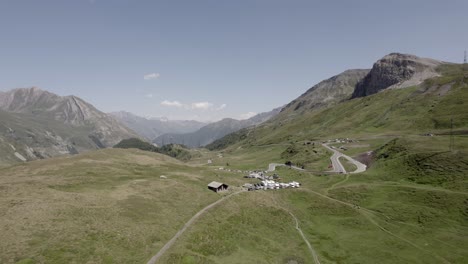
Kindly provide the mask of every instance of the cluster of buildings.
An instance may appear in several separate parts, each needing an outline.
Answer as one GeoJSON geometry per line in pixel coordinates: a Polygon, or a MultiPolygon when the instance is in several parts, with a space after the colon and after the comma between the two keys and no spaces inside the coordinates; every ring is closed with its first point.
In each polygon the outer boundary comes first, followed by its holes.
{"type": "Polygon", "coordinates": [[[352,139],[346,138],[338,138],[336,139],[332,139],[322,142],[325,143],[346,143],[359,142],[357,141],[352,139]]]}
{"type": "MultiPolygon", "coordinates": [[[[267,175],[267,171],[244,171],[244,173],[249,173],[243,178],[257,179],[261,181],[253,184],[251,183],[246,183],[242,186],[249,191],[260,190],[270,190],[277,189],[294,188],[298,188],[302,185],[299,182],[293,181],[287,183],[279,182],[280,178],[279,175],[275,174],[271,175],[267,175]]],[[[229,186],[226,184],[219,182],[214,181],[210,183],[207,186],[209,190],[216,192],[222,192],[228,190],[229,186]]],[[[243,172],[240,170],[234,170],[222,168],[217,169],[220,170],[236,172],[243,172]]]]}
{"type": "Polygon", "coordinates": [[[254,178],[262,180],[275,180],[279,179],[279,176],[276,174],[274,174],[271,176],[266,175],[266,172],[260,171],[261,172],[254,171],[256,172],[250,172],[249,175],[244,176],[244,178],[254,178]]]}
{"type": "Polygon", "coordinates": [[[250,191],[257,190],[279,189],[288,188],[296,188],[300,187],[300,183],[295,181],[294,181],[287,183],[278,182],[279,178],[278,174],[274,174],[271,176],[267,175],[266,172],[259,171],[261,172],[255,171],[257,172],[250,172],[249,175],[243,177],[246,178],[253,178],[261,180],[259,183],[252,184],[248,183],[244,184],[244,186],[243,187],[250,191]]]}
{"type": "Polygon", "coordinates": [[[277,182],[273,180],[264,180],[259,183],[252,184],[246,183],[243,187],[250,191],[257,190],[279,189],[290,188],[299,188],[301,183],[294,181],[288,183],[285,183],[277,182]]]}
{"type": "Polygon", "coordinates": [[[220,167],[216,170],[223,171],[231,172],[242,173],[246,173],[245,171],[233,169],[223,168],[225,167],[220,167]]]}

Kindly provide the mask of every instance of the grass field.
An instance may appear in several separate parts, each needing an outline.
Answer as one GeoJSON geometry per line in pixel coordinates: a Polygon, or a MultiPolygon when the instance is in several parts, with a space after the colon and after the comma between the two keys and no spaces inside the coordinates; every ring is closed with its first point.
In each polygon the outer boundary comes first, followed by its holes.
{"type": "Polygon", "coordinates": [[[2,169],[0,180],[0,226],[2,231],[0,263],[13,263],[25,259],[33,260],[33,263],[142,263],[161,247],[188,219],[200,209],[219,198],[217,194],[206,190],[206,184],[212,180],[224,181],[233,186],[240,185],[240,177],[199,167],[188,166],[172,158],[144,151],[108,149],[70,157],[66,157],[26,163],[2,169]],[[168,179],[161,179],[160,175],[165,175],[168,179]]]}
{"type": "MultiPolygon", "coordinates": [[[[410,136],[393,140],[388,138],[383,145],[375,149],[376,161],[367,173],[355,175],[326,175],[298,171],[284,167],[277,170],[283,181],[301,181],[302,188],[293,189],[247,192],[226,201],[212,209],[190,228],[163,257],[160,263],[313,263],[312,257],[296,228],[290,212],[298,218],[300,227],[317,252],[321,263],[465,263],[468,259],[468,217],[466,177],[467,168],[462,164],[468,164],[465,151],[443,152],[446,141],[443,137],[417,137],[410,136]],[[440,165],[453,176],[441,182],[433,172],[435,164],[440,165]],[[435,152],[439,153],[417,166],[413,157],[435,152]],[[413,175],[422,175],[425,182],[420,184],[413,175]]],[[[2,232],[0,263],[144,263],[164,245],[192,215],[221,196],[206,189],[206,184],[212,180],[225,182],[235,188],[246,182],[240,173],[215,170],[220,165],[230,161],[230,167],[240,169],[264,169],[270,161],[281,160],[281,154],[289,145],[258,148],[251,152],[225,152],[214,165],[194,165],[208,157],[218,158],[218,152],[202,152],[199,160],[189,164],[158,154],[135,150],[108,149],[79,155],[26,163],[4,168],[0,178],[0,225],[2,232]],[[265,158],[254,159],[262,154],[265,158]]],[[[461,150],[468,142],[461,135],[456,141],[461,150]]]]}

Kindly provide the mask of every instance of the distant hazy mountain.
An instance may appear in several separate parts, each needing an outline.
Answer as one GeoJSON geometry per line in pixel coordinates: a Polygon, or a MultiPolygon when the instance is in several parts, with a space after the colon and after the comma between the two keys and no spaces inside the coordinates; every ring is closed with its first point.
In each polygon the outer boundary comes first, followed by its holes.
{"type": "Polygon", "coordinates": [[[206,123],[190,120],[169,120],[161,118],[152,118],[150,119],[138,116],[134,114],[123,111],[118,112],[114,112],[110,113],[114,117],[128,127],[132,129],[136,132],[141,136],[149,140],[152,140],[163,134],[168,133],[176,133],[178,134],[194,132],[195,131],[206,125],[206,123]]]}
{"type": "Polygon", "coordinates": [[[61,96],[36,88],[21,88],[0,93],[0,142],[0,161],[5,160],[12,161],[25,159],[30,160],[49,157],[68,153],[73,154],[88,150],[113,146],[124,138],[139,137],[135,132],[120,123],[112,117],[98,110],[94,106],[75,96],[61,96]]]}
{"type": "Polygon", "coordinates": [[[268,120],[280,112],[281,108],[277,108],[269,112],[261,113],[245,120],[238,120],[230,118],[226,118],[216,122],[207,125],[192,133],[179,134],[171,133],[165,134],[156,138],[153,142],[159,145],[163,145],[172,143],[185,145],[191,147],[195,147],[204,146],[226,135],[244,128],[260,124],[268,120]]]}

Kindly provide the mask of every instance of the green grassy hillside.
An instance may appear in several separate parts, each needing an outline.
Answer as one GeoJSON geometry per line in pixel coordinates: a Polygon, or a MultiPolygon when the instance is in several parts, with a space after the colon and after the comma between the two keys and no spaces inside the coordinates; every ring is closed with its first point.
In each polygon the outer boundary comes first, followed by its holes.
{"type": "Polygon", "coordinates": [[[198,152],[191,151],[184,146],[175,144],[171,144],[165,145],[161,147],[157,147],[152,144],[137,138],[131,138],[127,139],[124,139],[114,146],[114,148],[121,148],[126,149],[133,148],[142,150],[147,151],[159,153],[184,161],[189,161],[192,157],[191,152],[195,153],[195,157],[198,152]]]}
{"type": "Polygon", "coordinates": [[[445,65],[439,69],[443,75],[440,77],[428,80],[419,86],[402,89],[386,90],[371,96],[350,100],[330,108],[292,116],[282,115],[256,128],[240,131],[236,134],[230,135],[207,146],[210,150],[218,150],[231,145],[235,148],[239,146],[264,145],[282,143],[292,143],[303,140],[313,140],[318,138],[341,137],[373,137],[380,135],[420,134],[429,133],[446,133],[450,128],[452,118],[455,130],[466,130],[468,126],[468,113],[465,108],[468,101],[468,81],[464,79],[463,69],[462,65],[452,65],[445,65]]]}

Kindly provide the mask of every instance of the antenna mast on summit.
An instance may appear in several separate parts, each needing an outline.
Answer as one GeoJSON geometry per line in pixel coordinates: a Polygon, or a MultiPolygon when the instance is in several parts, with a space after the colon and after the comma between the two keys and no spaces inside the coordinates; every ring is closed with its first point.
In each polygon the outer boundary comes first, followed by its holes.
{"type": "Polygon", "coordinates": [[[464,55],[464,64],[467,64],[467,52],[465,48],[464,55]]]}

